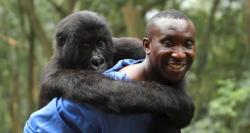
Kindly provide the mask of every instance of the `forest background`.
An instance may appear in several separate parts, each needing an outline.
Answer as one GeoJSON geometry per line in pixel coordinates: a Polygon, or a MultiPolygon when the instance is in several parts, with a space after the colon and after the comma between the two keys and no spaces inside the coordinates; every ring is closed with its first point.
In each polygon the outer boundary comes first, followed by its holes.
{"type": "Polygon", "coordinates": [[[35,111],[39,94],[41,74],[44,66],[48,61],[53,52],[53,39],[55,27],[58,21],[72,12],[82,10],[89,10],[94,11],[104,16],[107,20],[114,36],[119,37],[126,37],[128,36],[142,38],[144,34],[145,24],[148,18],[153,14],[161,10],[174,8],[183,12],[191,18],[196,26],[197,30],[197,57],[190,72],[188,74],[188,90],[194,101],[196,106],[195,116],[190,126],[183,130],[183,133],[250,133],[250,91],[250,0],[211,0],[207,1],[201,0],[1,0],[0,3],[0,133],[20,133],[31,112],[35,111]]]}

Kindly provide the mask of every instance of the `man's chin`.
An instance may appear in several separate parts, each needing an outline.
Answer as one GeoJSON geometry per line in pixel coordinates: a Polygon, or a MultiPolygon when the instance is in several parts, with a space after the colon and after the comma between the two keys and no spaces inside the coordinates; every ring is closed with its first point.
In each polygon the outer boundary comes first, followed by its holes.
{"type": "Polygon", "coordinates": [[[183,79],[185,75],[185,71],[180,72],[176,73],[178,72],[171,72],[173,71],[169,72],[169,70],[165,76],[164,74],[164,79],[168,82],[178,82],[182,80],[183,80],[183,79]]]}

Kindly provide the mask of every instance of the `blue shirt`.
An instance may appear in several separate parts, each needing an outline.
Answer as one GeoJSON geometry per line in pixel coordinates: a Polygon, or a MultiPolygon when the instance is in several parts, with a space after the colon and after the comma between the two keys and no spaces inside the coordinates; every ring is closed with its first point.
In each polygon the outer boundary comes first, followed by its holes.
{"type": "MultiPolygon", "coordinates": [[[[136,114],[120,115],[114,114],[104,113],[90,105],[86,104],[78,104],[63,98],[57,97],[52,100],[48,105],[41,109],[31,114],[30,118],[26,123],[24,129],[24,133],[39,133],[37,132],[46,133],[142,133],[146,133],[152,119],[152,115],[147,113],[141,114],[136,114]]],[[[126,74],[117,71],[126,66],[131,64],[135,64],[141,62],[141,60],[137,61],[128,59],[127,60],[123,60],[119,62],[113,67],[105,72],[104,74],[113,78],[117,80],[130,80],[126,76],[126,74]]]]}

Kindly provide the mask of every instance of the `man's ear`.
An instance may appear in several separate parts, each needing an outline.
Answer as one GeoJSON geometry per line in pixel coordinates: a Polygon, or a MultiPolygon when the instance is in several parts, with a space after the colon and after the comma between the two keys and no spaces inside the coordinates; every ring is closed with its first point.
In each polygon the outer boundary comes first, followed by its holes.
{"type": "Polygon", "coordinates": [[[150,54],[150,39],[146,37],[143,39],[143,48],[147,56],[148,55],[150,54]]]}

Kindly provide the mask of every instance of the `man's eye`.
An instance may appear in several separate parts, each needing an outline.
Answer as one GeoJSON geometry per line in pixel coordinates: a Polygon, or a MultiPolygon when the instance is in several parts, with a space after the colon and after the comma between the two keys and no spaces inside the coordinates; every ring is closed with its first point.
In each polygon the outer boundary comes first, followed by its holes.
{"type": "Polygon", "coordinates": [[[188,41],[184,43],[184,45],[185,47],[190,49],[191,47],[192,49],[193,43],[194,42],[188,41]]]}
{"type": "Polygon", "coordinates": [[[167,47],[171,47],[173,44],[171,41],[167,40],[165,41],[164,41],[163,45],[167,47]]]}

